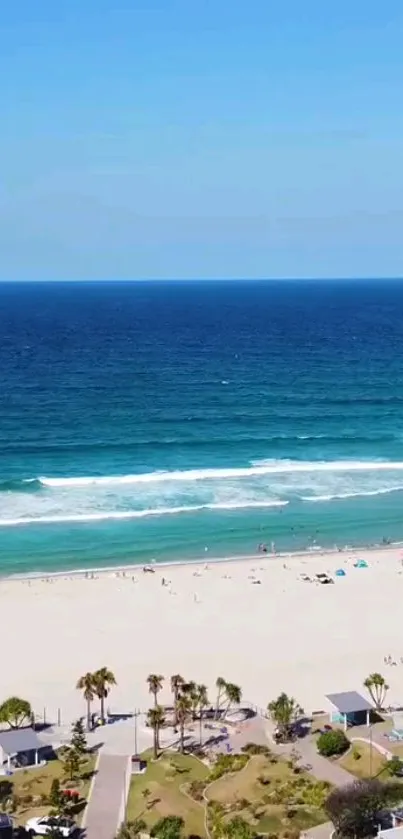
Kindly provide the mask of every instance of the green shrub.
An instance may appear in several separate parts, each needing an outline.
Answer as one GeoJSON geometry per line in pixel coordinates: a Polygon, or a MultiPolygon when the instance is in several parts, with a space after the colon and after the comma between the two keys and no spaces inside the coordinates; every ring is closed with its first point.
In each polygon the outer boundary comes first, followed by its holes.
{"type": "Polygon", "coordinates": [[[271,756],[271,751],[268,746],[252,743],[248,743],[242,747],[242,752],[252,756],[253,755],[263,755],[267,757],[271,756]]]}
{"type": "Polygon", "coordinates": [[[394,776],[401,775],[403,768],[403,763],[397,756],[393,756],[386,764],[386,769],[389,775],[394,776]]]}
{"type": "Polygon", "coordinates": [[[211,770],[209,775],[208,782],[220,779],[224,774],[240,771],[247,763],[250,757],[246,754],[242,754],[240,755],[219,755],[214,766],[211,770]]]}
{"type": "Polygon", "coordinates": [[[205,782],[201,780],[193,780],[187,788],[188,793],[195,801],[200,802],[202,801],[204,796],[205,782]]]}
{"type": "Polygon", "coordinates": [[[343,731],[336,729],[334,729],[321,734],[318,739],[317,746],[319,754],[326,757],[343,754],[350,746],[350,742],[343,731]]]}

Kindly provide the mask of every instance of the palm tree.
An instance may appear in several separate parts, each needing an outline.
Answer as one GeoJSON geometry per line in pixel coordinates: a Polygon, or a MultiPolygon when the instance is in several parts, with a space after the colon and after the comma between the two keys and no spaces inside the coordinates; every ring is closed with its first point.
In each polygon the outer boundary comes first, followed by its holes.
{"type": "Polygon", "coordinates": [[[275,721],[277,725],[280,740],[287,740],[292,733],[293,726],[303,711],[294,698],[288,696],[283,691],[279,697],[268,704],[268,709],[272,717],[275,721]]]}
{"type": "Polygon", "coordinates": [[[176,705],[176,713],[178,721],[180,728],[180,750],[182,754],[184,751],[184,732],[185,724],[188,719],[191,712],[192,707],[190,698],[185,694],[181,694],[178,698],[176,705]]]}
{"type": "Polygon", "coordinates": [[[158,757],[159,745],[159,731],[165,720],[164,709],[158,705],[153,708],[149,709],[147,716],[147,720],[149,725],[153,728],[154,740],[154,757],[155,761],[158,757]]]}
{"type": "Polygon", "coordinates": [[[381,710],[383,708],[385,700],[389,687],[380,673],[372,673],[364,680],[364,685],[368,690],[371,698],[377,711],[381,710]]]}
{"type": "Polygon", "coordinates": [[[102,722],[105,722],[104,706],[106,697],[107,697],[111,686],[116,685],[116,680],[113,672],[106,667],[102,667],[93,674],[95,695],[100,699],[101,705],[100,711],[102,722]]]}
{"type": "Polygon", "coordinates": [[[191,704],[192,721],[196,721],[197,711],[199,707],[199,699],[198,686],[193,681],[191,684],[191,689],[182,694],[182,695],[188,696],[191,704]]]}
{"type": "Polygon", "coordinates": [[[158,692],[162,689],[164,678],[163,676],[155,674],[151,674],[147,677],[147,681],[149,688],[149,692],[154,695],[154,702],[155,708],[157,705],[157,696],[158,692]]]}
{"type": "Polygon", "coordinates": [[[84,698],[87,703],[87,727],[89,731],[91,728],[91,703],[94,699],[95,695],[94,674],[87,672],[84,676],[80,677],[77,683],[76,688],[83,691],[84,698]]]}
{"type": "Polygon", "coordinates": [[[240,687],[232,683],[226,683],[225,688],[225,695],[228,703],[226,709],[225,713],[227,714],[231,705],[238,705],[241,701],[242,695],[242,691],[240,687]]]}
{"type": "MultiPolygon", "coordinates": [[[[171,676],[170,684],[171,686],[171,691],[173,695],[174,710],[182,687],[185,683],[185,679],[179,674],[175,674],[171,676]]],[[[176,712],[174,712],[174,729],[177,725],[176,712]]]]}
{"type": "Polygon", "coordinates": [[[200,731],[200,746],[202,746],[202,731],[203,715],[203,711],[209,704],[208,700],[207,689],[205,685],[201,684],[197,686],[197,693],[199,713],[200,731]]]}
{"type": "Polygon", "coordinates": [[[187,681],[189,682],[184,682],[180,689],[180,694],[184,695],[188,695],[190,696],[195,692],[196,688],[196,682],[194,681],[187,681]]]}
{"type": "Polygon", "coordinates": [[[226,684],[226,680],[222,677],[219,676],[216,680],[217,696],[216,705],[216,709],[215,718],[217,719],[219,715],[220,707],[222,701],[222,697],[225,692],[226,684]]]}

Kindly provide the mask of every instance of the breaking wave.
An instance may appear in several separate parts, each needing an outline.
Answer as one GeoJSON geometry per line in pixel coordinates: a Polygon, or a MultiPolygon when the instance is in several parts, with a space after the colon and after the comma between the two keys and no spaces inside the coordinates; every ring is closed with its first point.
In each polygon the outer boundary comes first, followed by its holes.
{"type": "Polygon", "coordinates": [[[30,524],[47,524],[83,522],[97,522],[109,520],[125,520],[155,516],[174,515],[184,513],[192,513],[204,510],[229,511],[251,508],[266,508],[287,506],[287,501],[274,500],[265,502],[231,503],[218,503],[173,507],[126,511],[117,511],[64,515],[50,515],[9,519],[0,520],[0,527],[30,524]]]}
{"type": "Polygon", "coordinates": [[[387,471],[403,471],[403,461],[355,461],[351,460],[333,461],[308,461],[269,460],[265,461],[254,461],[250,467],[230,468],[216,468],[164,471],[116,476],[89,476],[64,478],[54,477],[39,477],[42,486],[53,488],[72,487],[127,485],[147,483],[183,481],[182,482],[255,477],[273,474],[326,472],[387,471]]]}

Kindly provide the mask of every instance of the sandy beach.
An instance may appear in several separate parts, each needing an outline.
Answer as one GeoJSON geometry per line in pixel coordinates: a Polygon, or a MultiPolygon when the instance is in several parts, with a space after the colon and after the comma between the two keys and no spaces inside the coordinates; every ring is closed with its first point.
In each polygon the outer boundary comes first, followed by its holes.
{"type": "Polygon", "coordinates": [[[64,723],[84,713],[84,703],[75,686],[78,676],[106,665],[114,671],[118,684],[108,700],[112,711],[146,709],[151,703],[145,680],[150,672],[165,674],[167,682],[160,701],[170,701],[169,676],[176,672],[207,685],[213,702],[218,674],[242,686],[244,698],[262,708],[282,690],[293,694],[308,712],[324,708],[324,693],[360,688],[369,672],[380,671],[390,684],[389,702],[403,702],[403,639],[401,635],[401,605],[403,597],[402,550],[394,548],[272,557],[262,554],[250,559],[194,565],[154,566],[154,573],[144,573],[140,567],[120,571],[116,569],[90,575],[60,575],[48,578],[5,579],[0,582],[0,596],[3,633],[3,698],[16,693],[29,699],[38,715],[46,708],[46,718],[56,720],[59,707],[64,723]],[[313,576],[326,571],[333,576],[335,585],[325,585],[301,580],[301,575],[313,576]],[[354,568],[358,556],[368,561],[368,568],[354,568]],[[337,568],[345,569],[345,577],[334,577],[337,568]],[[396,664],[384,664],[384,658],[391,655],[396,664]]]}

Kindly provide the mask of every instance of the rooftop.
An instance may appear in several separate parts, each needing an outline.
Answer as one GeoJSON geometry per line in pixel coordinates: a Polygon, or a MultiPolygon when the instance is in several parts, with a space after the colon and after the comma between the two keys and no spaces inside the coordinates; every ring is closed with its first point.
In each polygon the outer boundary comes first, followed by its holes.
{"type": "Polygon", "coordinates": [[[7,731],[0,731],[0,746],[5,754],[10,755],[33,750],[38,750],[44,747],[44,745],[38,737],[34,730],[30,728],[15,729],[7,731]]]}
{"type": "Polygon", "coordinates": [[[326,695],[326,697],[333,706],[342,714],[348,714],[361,711],[369,711],[374,709],[371,703],[357,692],[355,691],[350,691],[346,692],[330,694],[326,695]]]}

